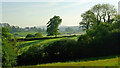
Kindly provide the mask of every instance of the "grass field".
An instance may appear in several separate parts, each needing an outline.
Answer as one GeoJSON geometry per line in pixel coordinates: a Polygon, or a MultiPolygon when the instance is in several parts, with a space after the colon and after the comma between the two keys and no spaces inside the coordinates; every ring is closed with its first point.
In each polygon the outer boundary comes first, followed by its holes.
{"type": "Polygon", "coordinates": [[[24,37],[28,34],[33,34],[33,35],[38,32],[34,31],[25,31],[23,32],[15,32],[12,34],[17,34],[19,36],[24,37]]]}
{"type": "Polygon", "coordinates": [[[37,66],[118,66],[118,58],[112,58],[110,59],[105,59],[92,61],[87,61],[73,62],[67,62],[63,63],[61,62],[56,63],[42,64],[37,66]]]}
{"type": "MultiPolygon", "coordinates": [[[[119,58],[117,57],[116,58],[110,58],[110,59],[99,59],[99,60],[93,60],[93,61],[84,61],[83,60],[78,62],[70,61],[70,62],[57,62],[57,63],[48,63],[49,64],[31,65],[32,66],[6,67],[6,68],[49,68],[49,67],[53,66],[53,68],[55,67],[56,68],[57,68],[56,66],[61,67],[61,68],[66,68],[66,66],[71,66],[71,67],[75,67],[76,68],[76,66],[82,66],[82,67],[77,67],[77,68],[88,68],[84,66],[104,66],[102,68],[110,68],[105,66],[116,66],[116,67],[111,67],[111,68],[118,68],[117,66],[119,66],[118,60],[120,59],[120,57],[119,58]],[[62,67],[61,66],[62,66],[62,67]]],[[[69,68],[70,68],[70,67],[69,68]]],[[[96,68],[96,67],[95,67],[96,68]]],[[[98,68],[98,67],[97,68],[98,68]]],[[[101,68],[101,67],[100,68],[101,68]]]]}
{"type": "MultiPolygon", "coordinates": [[[[23,36],[23,38],[28,34],[33,34],[34,36],[34,34],[39,32],[34,31],[25,31],[23,32],[14,32],[13,34],[17,36],[22,38],[23,36]]],[[[83,33],[77,34],[61,34],[57,36],[59,37],[64,36],[77,35],[84,34],[84,31],[83,33]]],[[[47,35],[45,32],[40,33],[45,37],[48,37],[47,35]]],[[[48,36],[50,37],[54,37],[52,36],[48,36]]]]}

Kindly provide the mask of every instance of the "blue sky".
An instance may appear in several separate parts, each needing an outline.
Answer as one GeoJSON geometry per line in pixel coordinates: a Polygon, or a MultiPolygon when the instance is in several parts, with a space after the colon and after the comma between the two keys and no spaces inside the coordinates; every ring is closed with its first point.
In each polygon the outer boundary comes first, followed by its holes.
{"type": "Polygon", "coordinates": [[[80,21],[81,21],[82,17],[81,19],[80,15],[89,9],[96,4],[101,3],[108,3],[114,5],[117,9],[118,5],[118,2],[119,0],[90,0],[62,0],[54,1],[56,0],[49,1],[51,0],[28,0],[30,1],[26,0],[22,0],[20,1],[22,2],[17,2],[21,0],[4,0],[3,0],[2,5],[2,20],[3,18],[2,22],[7,22],[12,25],[17,25],[22,27],[31,26],[45,26],[46,24],[49,20],[51,18],[55,15],[57,15],[61,17],[62,19],[63,20],[61,25],[68,26],[78,26],[80,21]]]}

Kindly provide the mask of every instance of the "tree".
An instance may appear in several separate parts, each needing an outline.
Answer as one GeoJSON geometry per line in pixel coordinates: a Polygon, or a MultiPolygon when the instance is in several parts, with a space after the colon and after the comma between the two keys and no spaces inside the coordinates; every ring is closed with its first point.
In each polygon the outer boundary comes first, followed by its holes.
{"type": "Polygon", "coordinates": [[[94,13],[89,10],[87,11],[83,14],[80,16],[83,18],[81,22],[79,23],[80,25],[80,27],[85,28],[82,30],[87,30],[93,25],[96,20],[94,13]]]}
{"type": "Polygon", "coordinates": [[[120,15],[116,15],[116,17],[114,19],[114,23],[113,27],[116,28],[120,29],[120,15]]]}
{"type": "Polygon", "coordinates": [[[48,36],[53,36],[53,35],[57,36],[59,34],[58,29],[59,31],[58,26],[61,24],[62,20],[59,16],[54,16],[54,17],[50,19],[51,20],[47,23],[48,25],[47,26],[47,30],[48,36]]]}
{"type": "Polygon", "coordinates": [[[85,29],[83,30],[87,30],[92,26],[97,23],[98,24],[101,22],[106,22],[111,23],[115,20],[113,20],[116,15],[117,12],[115,7],[113,5],[107,4],[98,4],[94,6],[89,10],[80,16],[83,18],[81,22],[79,23],[81,28],[82,27],[85,29]]]}
{"type": "Polygon", "coordinates": [[[8,28],[4,27],[2,27],[2,37],[7,39],[11,39],[12,38],[12,34],[10,33],[8,32],[10,32],[8,28]]]}
{"type": "Polygon", "coordinates": [[[113,21],[111,19],[115,16],[117,12],[115,7],[113,5],[107,4],[98,4],[94,6],[91,8],[91,11],[95,14],[97,21],[98,25],[101,21],[105,22],[109,22],[109,23],[113,21]]]}
{"type": "Polygon", "coordinates": [[[2,64],[3,68],[5,66],[12,66],[16,65],[16,57],[17,55],[14,49],[14,45],[12,45],[12,42],[8,40],[12,38],[12,34],[10,32],[9,34],[9,29],[4,27],[2,27],[2,64]]]}

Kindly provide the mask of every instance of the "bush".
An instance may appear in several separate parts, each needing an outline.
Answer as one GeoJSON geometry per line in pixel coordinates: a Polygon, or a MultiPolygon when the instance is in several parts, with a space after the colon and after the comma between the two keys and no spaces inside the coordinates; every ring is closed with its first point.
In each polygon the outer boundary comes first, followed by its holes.
{"type": "Polygon", "coordinates": [[[8,41],[6,40],[2,40],[2,65],[3,67],[10,66],[14,66],[18,63],[16,63],[17,55],[13,48],[12,44],[8,41]]]}
{"type": "Polygon", "coordinates": [[[37,33],[35,35],[36,38],[40,38],[44,36],[41,35],[43,34],[37,33]]]}
{"type": "Polygon", "coordinates": [[[69,60],[73,58],[74,51],[76,46],[76,41],[71,39],[61,39],[63,40],[59,40],[51,44],[48,45],[50,46],[45,47],[44,51],[45,55],[45,61],[50,62],[63,61],[68,60],[69,58],[69,60]]]}
{"type": "Polygon", "coordinates": [[[37,46],[33,46],[29,47],[29,49],[25,52],[18,56],[18,65],[32,65],[44,63],[50,62],[61,61],[69,60],[75,57],[72,56],[74,55],[74,51],[76,46],[74,45],[76,45],[76,41],[75,40],[67,39],[63,39],[61,40],[55,41],[51,43],[47,44],[43,44],[45,45],[39,47],[37,46]]]}
{"type": "Polygon", "coordinates": [[[42,63],[42,60],[43,52],[41,47],[31,46],[32,47],[28,47],[30,48],[25,52],[18,56],[18,62],[17,60],[18,65],[33,65],[42,63]]]}
{"type": "Polygon", "coordinates": [[[35,36],[31,34],[27,34],[26,38],[31,38],[35,37],[35,36]]]}
{"type": "Polygon", "coordinates": [[[102,56],[106,56],[110,55],[119,54],[118,52],[119,48],[119,43],[118,45],[119,41],[117,40],[120,40],[120,30],[117,28],[113,28],[115,27],[114,23],[112,24],[105,23],[101,22],[98,26],[98,24],[93,26],[92,29],[87,30],[87,33],[83,35],[80,36],[78,40],[78,44],[80,47],[81,52],[82,50],[81,55],[83,55],[83,57],[93,57],[102,56]]]}
{"type": "Polygon", "coordinates": [[[16,61],[17,55],[15,50],[13,49],[15,49],[14,46],[15,46],[14,43],[16,42],[12,41],[14,42],[9,41],[12,37],[12,35],[13,34],[9,33],[9,29],[4,27],[2,27],[3,31],[2,29],[2,65],[3,67],[10,66],[15,66],[17,64],[16,61]]]}

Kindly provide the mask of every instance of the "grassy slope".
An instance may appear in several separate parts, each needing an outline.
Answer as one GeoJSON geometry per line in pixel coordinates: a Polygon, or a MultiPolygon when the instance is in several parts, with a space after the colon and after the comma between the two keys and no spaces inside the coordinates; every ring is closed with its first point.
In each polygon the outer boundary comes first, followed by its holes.
{"type": "MultiPolygon", "coordinates": [[[[20,48],[18,51],[18,55],[19,55],[23,52],[27,50],[30,46],[43,46],[41,45],[51,43],[58,40],[65,39],[63,38],[55,38],[57,39],[52,39],[42,40],[38,40],[30,41],[18,42],[19,47],[18,45],[19,49],[20,48]]],[[[73,39],[77,40],[77,36],[75,37],[69,37],[69,39],[73,39]]]]}
{"type": "Polygon", "coordinates": [[[64,63],[61,62],[55,63],[43,64],[37,66],[118,66],[118,58],[112,58],[110,59],[104,59],[91,61],[87,61],[73,62],[62,62],[64,63]]]}

